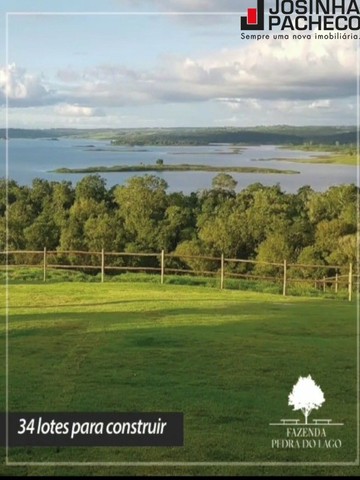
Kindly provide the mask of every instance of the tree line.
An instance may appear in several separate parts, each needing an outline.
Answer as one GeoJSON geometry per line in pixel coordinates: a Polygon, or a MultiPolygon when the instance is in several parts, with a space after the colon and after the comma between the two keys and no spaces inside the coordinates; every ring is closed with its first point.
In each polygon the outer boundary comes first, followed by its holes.
{"type": "Polygon", "coordinates": [[[245,145],[249,144],[254,145],[262,145],[266,144],[273,145],[301,145],[309,143],[314,144],[323,144],[324,146],[357,144],[357,130],[353,127],[348,129],[340,128],[323,127],[318,128],[294,127],[284,126],[282,127],[230,128],[198,128],[194,129],[184,128],[133,130],[117,132],[111,142],[113,145],[136,146],[142,146],[157,145],[162,146],[185,145],[203,145],[220,144],[245,145]]]}
{"type": "MultiPolygon", "coordinates": [[[[277,263],[286,259],[291,263],[320,265],[317,272],[303,272],[303,276],[329,274],[326,265],[347,265],[357,260],[357,220],[358,188],[354,185],[333,186],[324,192],[318,192],[306,185],[294,193],[286,193],[277,185],[268,187],[256,182],[236,194],[236,182],[229,174],[221,173],[214,178],[212,188],[186,195],[181,192],[168,192],[165,180],[153,175],[131,177],[125,184],[107,188],[105,179],[98,175],[87,175],[74,186],[68,181],[56,182],[35,178],[30,186],[20,185],[12,180],[8,181],[8,204],[6,200],[6,179],[0,180],[0,251],[6,247],[6,214],[8,218],[8,246],[10,250],[73,250],[120,252],[158,252],[162,250],[180,255],[207,256],[219,257],[222,253],[228,258],[250,259],[277,263]]],[[[253,269],[265,274],[273,274],[277,268],[268,264],[253,266],[243,264],[232,267],[240,273],[253,269]]],[[[196,269],[215,269],[210,260],[186,260],[186,265],[196,269]]],[[[144,258],[135,262],[155,262],[157,260],[144,258]]]]}
{"type": "Polygon", "coordinates": [[[0,128],[0,140],[5,138],[44,139],[54,140],[64,137],[111,140],[114,145],[147,145],[210,145],[216,143],[245,144],[259,145],[264,144],[279,145],[290,144],[301,145],[309,143],[314,144],[322,144],[326,146],[339,144],[340,145],[357,144],[357,126],[344,127],[328,126],[309,127],[303,126],[276,125],[274,126],[239,127],[175,128],[101,129],[76,129],[72,128],[54,129],[34,129],[0,128]]]}

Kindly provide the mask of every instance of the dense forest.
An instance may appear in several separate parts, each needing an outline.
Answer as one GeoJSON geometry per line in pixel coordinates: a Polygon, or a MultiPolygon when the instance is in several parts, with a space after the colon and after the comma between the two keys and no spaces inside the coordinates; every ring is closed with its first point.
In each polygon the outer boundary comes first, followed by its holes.
{"type": "MultiPolygon", "coordinates": [[[[21,129],[8,129],[8,135],[10,139],[22,138],[31,139],[40,138],[54,140],[61,137],[76,138],[89,138],[101,140],[110,140],[115,145],[208,145],[214,143],[249,144],[256,145],[264,144],[283,145],[321,144],[326,146],[335,144],[346,145],[357,143],[357,130],[356,126],[342,127],[319,126],[305,127],[296,127],[285,125],[277,126],[264,126],[241,128],[236,127],[206,128],[158,128],[124,129],[46,129],[39,130],[21,129]]],[[[0,138],[6,138],[6,129],[0,129],[0,138]]]]}
{"type": "MultiPolygon", "coordinates": [[[[292,263],[348,266],[349,262],[356,264],[357,244],[357,206],[358,188],[354,185],[333,186],[323,193],[316,192],[307,186],[300,188],[296,194],[285,193],[278,185],[269,187],[256,183],[235,194],[236,181],[228,174],[222,173],[214,178],[212,188],[187,195],[180,193],[167,193],[167,183],[161,178],[151,175],[130,178],[126,184],[108,189],[105,180],[99,175],[87,175],[75,187],[69,182],[51,182],[41,179],[35,179],[31,186],[20,186],[14,180],[8,183],[8,208],[6,204],[5,179],[1,180],[0,191],[0,250],[4,250],[6,243],[6,213],[8,217],[8,245],[10,250],[41,250],[45,247],[50,250],[72,250],[130,252],[175,252],[181,255],[201,255],[218,256],[224,253],[227,258],[251,259],[281,262],[285,259],[292,263]]],[[[242,269],[255,268],[263,273],[272,273],[273,267],[266,265],[253,267],[241,265],[242,269]]],[[[186,264],[193,268],[211,268],[211,265],[189,260],[186,264]]],[[[146,259],[135,262],[147,262],[154,261],[146,259]]],[[[321,270],[312,273],[319,275],[321,270]]]]}
{"type": "Polygon", "coordinates": [[[285,126],[283,127],[230,128],[167,129],[160,129],[156,130],[119,132],[111,142],[115,145],[137,145],[141,146],[148,145],[170,146],[171,145],[208,145],[214,143],[245,145],[289,145],[306,144],[341,145],[356,144],[357,138],[357,133],[356,128],[319,128],[291,127],[285,126]]]}

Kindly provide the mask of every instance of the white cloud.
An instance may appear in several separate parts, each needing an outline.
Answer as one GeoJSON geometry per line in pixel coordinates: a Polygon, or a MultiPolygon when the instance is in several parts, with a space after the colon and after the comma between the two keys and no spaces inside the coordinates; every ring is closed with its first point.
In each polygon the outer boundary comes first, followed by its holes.
{"type": "MultiPolygon", "coordinates": [[[[0,69],[0,96],[7,91],[11,101],[10,106],[41,106],[58,104],[55,110],[58,116],[86,118],[103,115],[102,109],[109,108],[138,106],[142,108],[148,105],[190,104],[196,102],[209,102],[224,106],[235,114],[240,114],[244,111],[262,111],[264,102],[272,102],[274,111],[283,112],[296,111],[305,113],[319,111],[334,112],[333,104],[336,99],[348,99],[356,94],[356,42],[348,40],[339,42],[314,40],[286,41],[272,40],[247,44],[234,49],[219,50],[207,55],[183,57],[173,56],[162,57],[158,64],[151,68],[140,70],[121,65],[100,65],[83,69],[68,68],[59,70],[56,81],[63,80],[50,88],[42,77],[13,66],[8,70],[0,69]]],[[[222,115],[228,114],[224,109],[222,115]]]]}
{"type": "Polygon", "coordinates": [[[323,102],[319,104],[314,103],[313,108],[326,108],[326,102],[334,98],[345,98],[356,94],[356,43],[351,41],[335,42],[314,40],[310,41],[289,41],[270,40],[265,42],[253,43],[242,48],[222,50],[207,56],[182,58],[169,56],[155,67],[143,71],[130,69],[120,65],[101,65],[78,73],[74,78],[82,77],[82,82],[68,83],[62,93],[69,103],[76,103],[101,107],[175,103],[185,103],[201,101],[216,101],[221,98],[231,108],[238,109],[241,101],[252,102],[253,108],[258,108],[257,100],[275,100],[323,102]]]}
{"type": "Polygon", "coordinates": [[[230,117],[215,119],[214,123],[217,125],[225,126],[230,125],[238,125],[241,121],[242,119],[235,115],[231,116],[233,117],[230,117]]]}
{"type": "MultiPolygon", "coordinates": [[[[248,97],[302,99],[337,97],[345,97],[356,92],[356,41],[334,42],[314,40],[309,41],[277,40],[273,39],[268,41],[252,43],[244,48],[226,51],[198,60],[192,65],[192,69],[202,70],[207,77],[216,81],[218,89],[231,92],[233,97],[248,97]]],[[[183,71],[189,71],[185,61],[182,66],[183,71]]]]}
{"type": "Polygon", "coordinates": [[[308,108],[311,109],[329,109],[331,106],[331,102],[329,99],[325,99],[323,100],[318,100],[311,103],[308,108]]]}
{"type": "Polygon", "coordinates": [[[101,110],[89,107],[82,106],[78,105],[64,104],[59,104],[54,109],[55,113],[61,116],[74,117],[101,117],[105,115],[101,110]]]}
{"type": "Polygon", "coordinates": [[[27,106],[34,103],[40,103],[45,102],[47,98],[50,98],[52,92],[44,86],[41,76],[28,73],[25,69],[17,67],[14,63],[7,67],[0,68],[0,100],[4,101],[7,95],[11,106],[27,106]]]}
{"type": "Polygon", "coordinates": [[[72,82],[81,80],[81,74],[73,69],[71,68],[66,68],[59,70],[57,73],[57,78],[61,81],[67,83],[72,83],[72,82]]]}
{"type": "MultiPolygon", "coordinates": [[[[133,9],[142,9],[149,10],[149,3],[151,4],[151,7],[159,11],[170,12],[219,12],[236,13],[245,12],[250,7],[256,7],[256,0],[249,0],[245,3],[238,0],[152,0],[149,2],[149,0],[117,0],[119,4],[124,5],[124,1],[133,9]]],[[[267,0],[267,5],[270,7],[276,0],[267,0]]],[[[213,21],[218,23],[219,19],[214,16],[213,21]]]]}
{"type": "MultiPolygon", "coordinates": [[[[247,0],[245,3],[240,0],[150,0],[116,0],[120,8],[124,10],[139,11],[156,11],[163,12],[180,13],[180,15],[173,15],[169,16],[169,21],[185,24],[188,26],[196,28],[200,26],[208,28],[209,33],[214,31],[214,27],[227,22],[231,22],[234,17],[241,14],[245,14],[248,8],[257,6],[257,0],[247,0]]],[[[272,7],[276,0],[266,0],[267,7],[272,7]]]]}
{"type": "Polygon", "coordinates": [[[245,99],[237,98],[219,98],[218,101],[224,104],[228,107],[231,109],[229,110],[237,111],[241,110],[245,108],[250,108],[255,110],[259,110],[262,108],[258,100],[254,98],[245,99]]]}
{"type": "MultiPolygon", "coordinates": [[[[215,12],[219,11],[232,12],[241,12],[244,8],[238,0],[152,0],[151,2],[152,6],[159,10],[170,12],[215,12]]],[[[132,5],[132,7],[139,7],[143,6],[148,9],[149,4],[148,0],[127,0],[127,3],[132,5]]],[[[253,0],[254,5],[257,3],[253,0]]]]}

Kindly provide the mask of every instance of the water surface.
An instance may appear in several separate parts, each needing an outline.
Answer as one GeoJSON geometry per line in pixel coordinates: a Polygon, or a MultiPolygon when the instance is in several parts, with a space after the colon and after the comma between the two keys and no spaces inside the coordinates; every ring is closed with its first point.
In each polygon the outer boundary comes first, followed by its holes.
{"type": "MultiPolygon", "coordinates": [[[[85,139],[60,139],[56,141],[45,139],[11,139],[9,143],[9,178],[16,180],[19,184],[29,185],[36,176],[52,181],[69,180],[76,184],[85,174],[57,174],[49,171],[62,167],[73,168],[82,168],[98,166],[155,164],[157,159],[163,159],[165,164],[177,164],[181,163],[232,166],[268,167],[283,170],[295,170],[301,173],[296,175],[249,173],[234,173],[230,174],[238,181],[237,191],[257,181],[269,186],[279,183],[283,190],[295,193],[301,186],[308,185],[321,192],[333,185],[348,183],[357,183],[357,168],[353,166],[326,164],[310,164],[281,161],[275,159],[302,159],[318,156],[320,152],[299,152],[272,146],[252,146],[241,148],[234,154],[234,147],[230,145],[190,146],[159,147],[155,146],[136,147],[112,146],[109,142],[85,139]]],[[[212,180],[217,174],[213,172],[191,172],[157,172],[156,175],[167,181],[170,191],[182,191],[187,194],[200,189],[210,188],[212,180]]],[[[100,173],[107,181],[108,187],[118,184],[123,184],[129,177],[144,175],[144,173],[124,172],[100,173]]],[[[0,143],[1,176],[5,176],[5,141],[0,143]]]]}

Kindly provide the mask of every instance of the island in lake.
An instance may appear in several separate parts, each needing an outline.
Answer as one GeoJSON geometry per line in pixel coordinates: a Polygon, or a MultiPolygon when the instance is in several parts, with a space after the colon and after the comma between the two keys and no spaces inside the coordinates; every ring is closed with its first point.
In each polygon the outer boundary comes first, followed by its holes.
{"type": "Polygon", "coordinates": [[[72,174],[94,173],[137,172],[184,172],[191,171],[214,172],[252,173],[271,174],[299,174],[300,172],[293,170],[287,170],[270,168],[252,167],[221,166],[186,164],[160,164],[144,165],[126,165],[100,166],[81,168],[67,168],[63,167],[52,171],[50,173],[72,174]]]}

